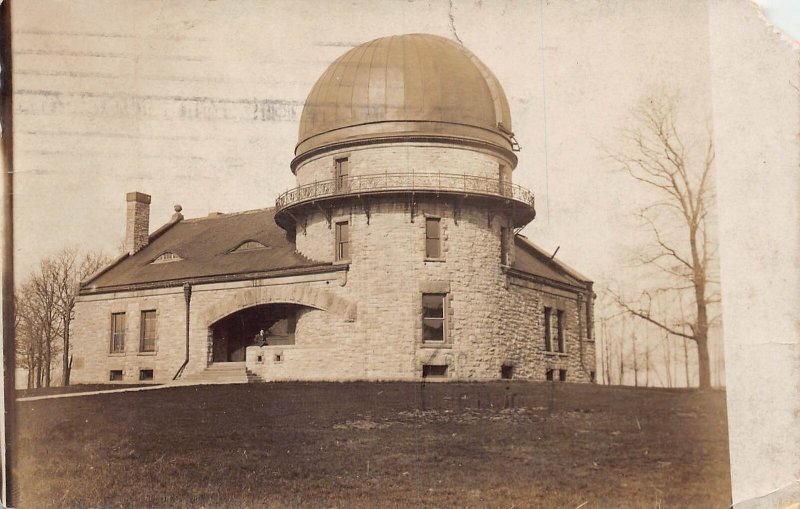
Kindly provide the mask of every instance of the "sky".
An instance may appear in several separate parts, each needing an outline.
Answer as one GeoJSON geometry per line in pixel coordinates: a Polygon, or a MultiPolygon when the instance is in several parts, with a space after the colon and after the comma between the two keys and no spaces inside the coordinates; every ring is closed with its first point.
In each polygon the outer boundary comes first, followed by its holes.
{"type": "Polygon", "coordinates": [[[796,0],[756,0],[763,11],[764,16],[772,23],[795,40],[800,40],[800,3],[796,0]]]}
{"type": "Polygon", "coordinates": [[[644,192],[607,162],[602,147],[615,145],[633,107],[646,92],[662,89],[679,90],[683,99],[682,117],[689,131],[708,122],[709,108],[707,9],[701,1],[643,3],[631,0],[564,1],[386,0],[375,5],[372,1],[337,1],[327,10],[314,1],[70,1],[43,0],[14,6],[16,273],[22,277],[43,257],[67,245],[116,253],[124,234],[125,193],[136,190],[152,195],[151,231],[167,221],[175,204],[181,203],[185,217],[200,217],[214,211],[230,212],[271,206],[279,193],[295,185],[290,168],[303,101],[317,78],[335,58],[357,44],[390,34],[428,32],[460,40],[494,72],[508,94],[516,136],[522,148],[513,181],[535,191],[538,218],[522,232],[530,238],[600,284],[631,276],[623,260],[643,237],[633,218],[644,192]]]}

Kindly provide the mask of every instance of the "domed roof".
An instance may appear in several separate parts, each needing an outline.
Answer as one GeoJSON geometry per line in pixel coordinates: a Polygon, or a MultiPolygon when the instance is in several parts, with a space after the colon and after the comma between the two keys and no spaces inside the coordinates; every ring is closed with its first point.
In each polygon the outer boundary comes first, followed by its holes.
{"type": "Polygon", "coordinates": [[[308,154],[350,143],[402,141],[410,137],[425,139],[445,138],[482,143],[510,153],[511,118],[507,99],[499,82],[491,72],[475,55],[458,43],[442,37],[426,34],[411,34],[380,38],[353,48],[333,62],[317,81],[307,98],[300,121],[299,136],[293,168],[308,154]]]}

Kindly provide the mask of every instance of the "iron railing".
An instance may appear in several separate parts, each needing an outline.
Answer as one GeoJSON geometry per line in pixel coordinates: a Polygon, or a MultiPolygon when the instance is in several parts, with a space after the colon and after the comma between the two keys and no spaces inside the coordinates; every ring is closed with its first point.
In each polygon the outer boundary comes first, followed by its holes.
{"type": "Polygon", "coordinates": [[[276,207],[279,211],[293,205],[341,196],[364,194],[388,193],[400,191],[430,192],[439,193],[475,194],[493,197],[499,197],[521,202],[534,208],[534,196],[531,191],[520,186],[497,178],[480,177],[461,174],[435,173],[385,173],[379,174],[349,176],[311,183],[284,192],[276,199],[276,207]]]}

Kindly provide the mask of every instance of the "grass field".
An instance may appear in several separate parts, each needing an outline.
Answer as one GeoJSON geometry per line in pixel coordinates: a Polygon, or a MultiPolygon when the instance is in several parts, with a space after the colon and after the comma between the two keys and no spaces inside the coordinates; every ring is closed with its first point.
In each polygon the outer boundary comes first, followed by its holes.
{"type": "Polygon", "coordinates": [[[722,508],[730,506],[725,394],[548,383],[428,384],[378,383],[324,384],[282,383],[193,387],[26,402],[19,403],[19,456],[15,465],[17,506],[25,508],[70,507],[555,507],[565,508],[630,507],[722,508]]]}

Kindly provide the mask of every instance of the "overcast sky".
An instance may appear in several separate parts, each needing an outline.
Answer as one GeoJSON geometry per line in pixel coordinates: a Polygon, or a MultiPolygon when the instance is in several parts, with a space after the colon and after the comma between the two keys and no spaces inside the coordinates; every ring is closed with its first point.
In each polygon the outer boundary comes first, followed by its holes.
{"type": "Polygon", "coordinates": [[[24,276],[41,257],[69,244],[115,252],[124,234],[125,193],[134,190],[152,194],[151,231],[168,220],[174,204],[181,203],[186,218],[272,206],[277,195],[295,184],[290,168],[303,101],[317,78],[335,58],[353,46],[388,34],[427,32],[460,40],[494,71],[509,98],[514,128],[522,150],[514,181],[536,192],[538,218],[522,232],[551,252],[560,246],[559,257],[602,285],[610,279],[624,279],[628,270],[620,261],[640,236],[632,216],[641,203],[639,188],[603,160],[600,144],[614,144],[633,106],[644,93],[663,87],[680,90],[684,102],[682,117],[691,133],[710,119],[709,57],[707,7],[700,1],[585,0],[552,2],[496,0],[414,1],[359,1],[323,3],[312,1],[40,1],[14,4],[17,274],[24,276]]]}

